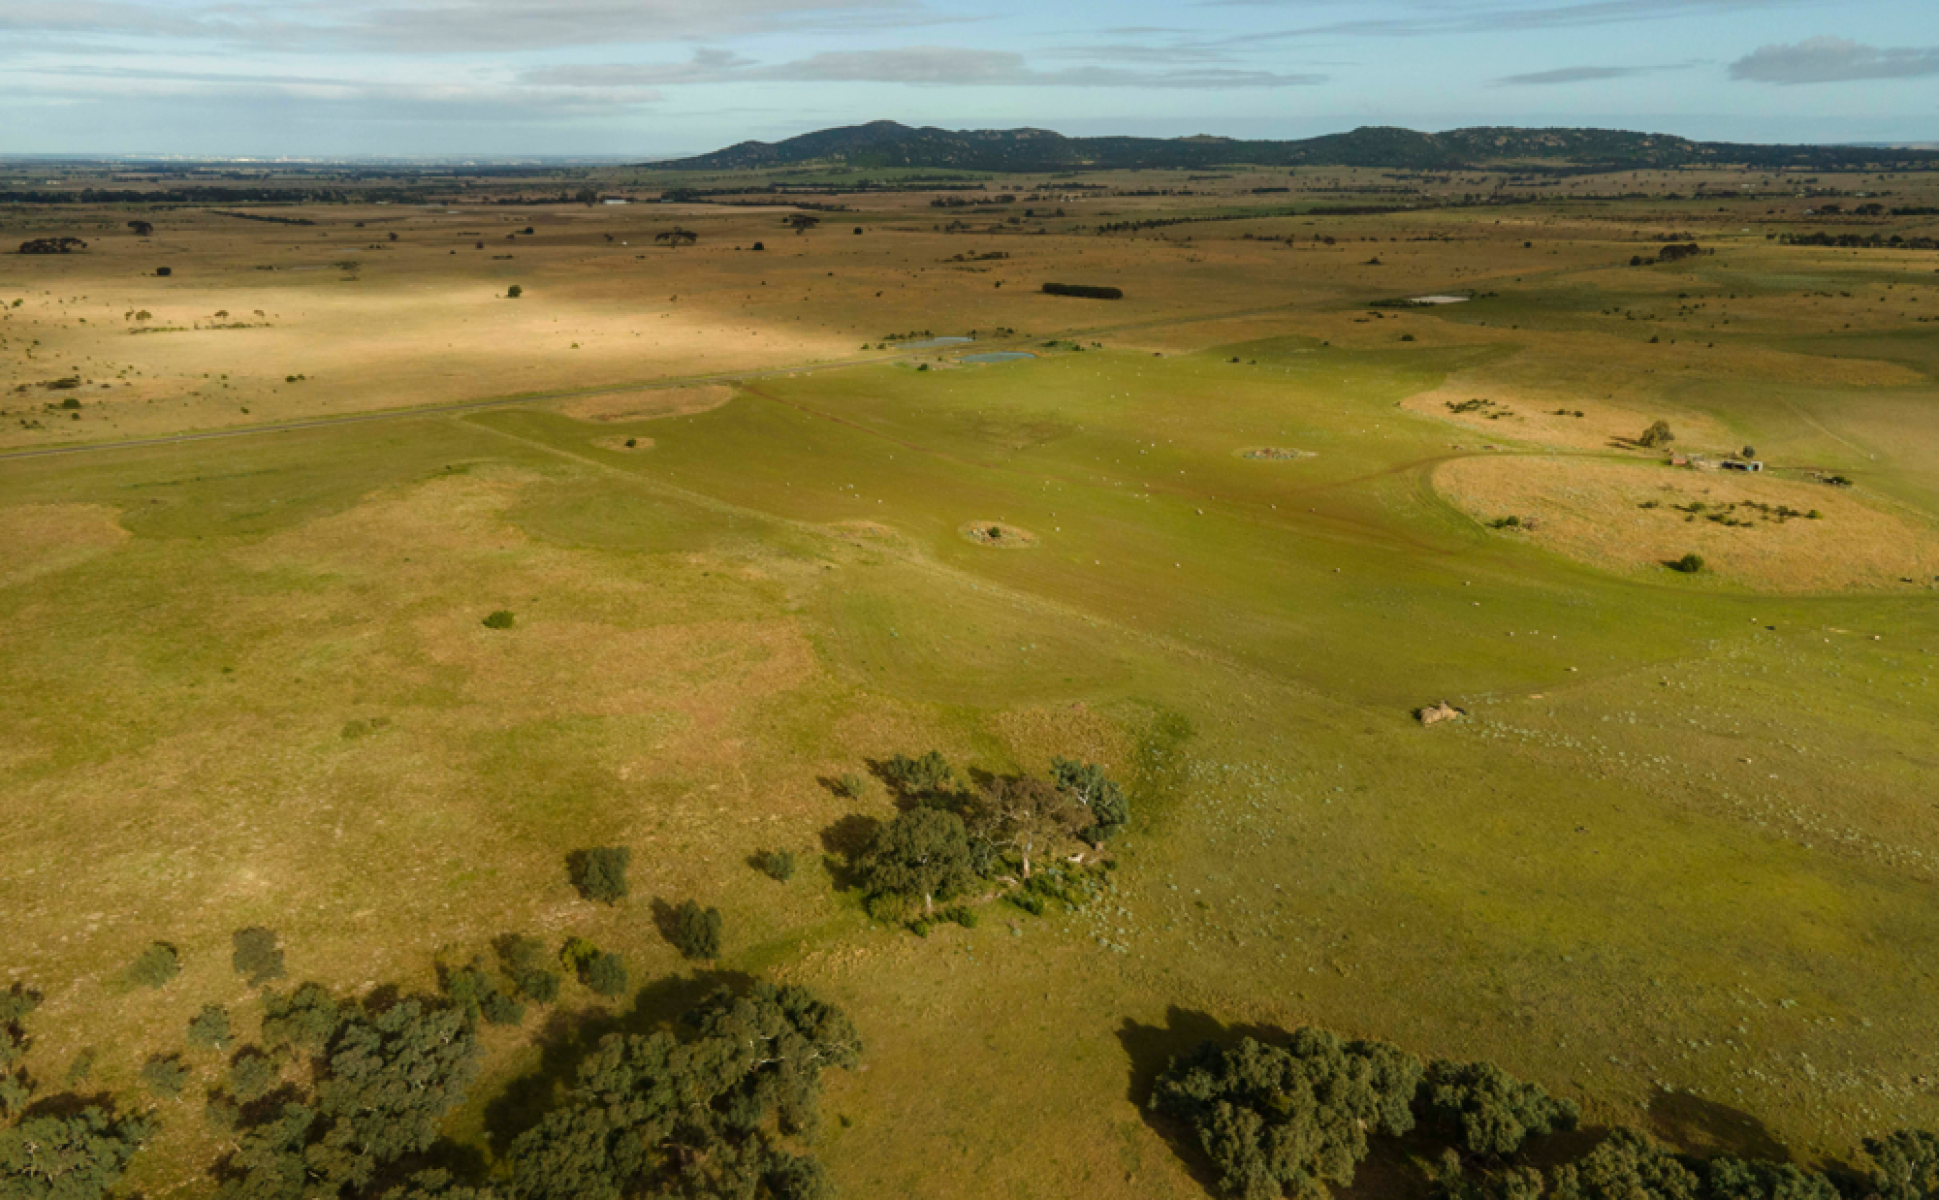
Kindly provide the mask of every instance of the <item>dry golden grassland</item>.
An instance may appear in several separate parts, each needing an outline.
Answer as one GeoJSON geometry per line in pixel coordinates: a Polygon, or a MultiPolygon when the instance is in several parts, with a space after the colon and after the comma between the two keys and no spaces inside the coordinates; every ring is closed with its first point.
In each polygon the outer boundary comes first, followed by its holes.
{"type": "MultiPolygon", "coordinates": [[[[1098,235],[1104,223],[1359,201],[1380,172],[1299,172],[1295,195],[1250,193],[1287,175],[1097,177],[1115,191],[1192,187],[1197,196],[1058,195],[1018,225],[906,195],[854,195],[800,236],[772,209],[701,205],[262,208],[317,223],[287,227],[172,209],[140,240],[113,209],[9,212],[5,238],[82,228],[85,254],[0,257],[0,747],[0,981],[41,987],[29,1068],[53,1087],[92,1048],[88,1085],[147,1106],[136,1072],[214,1001],[254,1037],[258,1006],[227,960],[233,929],[272,925],[288,945],[291,981],[420,989],[504,932],[587,937],[626,956],[639,997],[606,1003],[576,983],[519,1029],[489,1029],[487,1075],[447,1130],[487,1177],[545,1097],[572,1030],[600,1014],[666,1006],[692,972],[655,928],[654,905],[694,898],[726,914],[725,970],[807,983],[854,1016],[866,1066],[830,1078],[820,1155],[847,1197],[1199,1197],[1205,1185],[1139,1105],[1164,1057],[1225,1026],[1314,1024],[1501,1066],[1687,1148],[1837,1159],[1863,1134],[1939,1123],[1933,804],[1939,420],[1939,254],[1782,246],[1766,234],[1822,228],[1767,192],[1796,182],[1720,171],[1565,180],[1534,203],[1349,216],[1297,212],[1098,235]],[[829,783],[892,754],[934,748],[983,771],[1043,770],[1056,754],[1104,762],[1135,804],[1104,901],[1036,918],[1003,907],[921,938],[871,920],[840,880],[843,821],[895,811],[879,782],[848,799],[829,783]],[[1623,442],[1662,418],[1688,450],[1757,450],[1765,477],[1679,471],[1623,442]],[[563,859],[587,845],[631,846],[633,896],[614,908],[576,898],[563,859]],[[901,334],[970,334],[1035,360],[954,366],[965,347],[897,348],[901,334]],[[121,979],[150,940],[179,946],[185,972],[157,991],[121,979]],[[1717,251],[1676,265],[1625,266],[1674,234],[1717,251]],[[1044,280],[1123,286],[1117,303],[1043,296],[1044,280]],[[794,850],[804,867],[785,885],[749,865],[763,849],[794,850]],[[1409,712],[1443,699],[1470,716],[1424,730],[1409,712]],[[1469,303],[1397,308],[1373,303],[1454,290],[1469,303]],[[1758,198],[1669,200],[1703,182],[1758,198]],[[1657,564],[1693,551],[1712,569],[1687,577],[1657,564]],[[652,239],[677,223],[701,238],[675,251],[652,239]],[[1514,416],[1448,412],[1483,397],[1514,416]]],[[[189,1051],[196,1076],[126,1184],[144,1196],[202,1195],[228,1139],[199,1115],[220,1058],[189,1051]]],[[[1930,180],[1825,177],[1821,185],[1932,204],[1930,180]]],[[[1392,1161],[1362,1193],[1422,1195],[1423,1164],[1392,1161]]],[[[1487,195],[1501,178],[1421,186],[1487,195]]]]}

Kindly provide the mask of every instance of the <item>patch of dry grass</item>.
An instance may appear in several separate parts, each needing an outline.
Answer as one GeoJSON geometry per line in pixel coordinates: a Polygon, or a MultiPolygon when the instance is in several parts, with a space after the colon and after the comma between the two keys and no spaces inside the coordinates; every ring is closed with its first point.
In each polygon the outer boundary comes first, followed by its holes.
{"type": "Polygon", "coordinates": [[[1436,488],[1480,520],[1519,516],[1523,526],[1510,534],[1582,562],[1619,571],[1651,571],[1694,551],[1719,578],[1765,592],[1812,593],[1863,588],[1904,588],[1908,577],[1923,589],[1939,576],[1939,538],[1928,524],[1882,510],[1829,486],[1776,478],[1572,458],[1516,456],[1462,458],[1439,466],[1433,477],[1436,488]],[[1754,505],[1822,514],[1774,520],[1754,505]],[[1707,518],[1725,511],[1749,525],[1727,525],[1707,518]]]}

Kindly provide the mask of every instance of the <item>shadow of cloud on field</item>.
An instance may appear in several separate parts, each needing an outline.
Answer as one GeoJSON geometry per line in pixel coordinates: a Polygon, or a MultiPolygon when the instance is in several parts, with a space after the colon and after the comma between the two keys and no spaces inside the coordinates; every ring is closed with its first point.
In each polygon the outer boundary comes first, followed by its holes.
{"type": "Polygon", "coordinates": [[[552,1011],[532,1039],[540,1054],[537,1069],[514,1079],[485,1106],[483,1122],[487,1140],[494,1154],[504,1158],[517,1136],[538,1123],[563,1097],[583,1061],[596,1050],[603,1039],[610,1034],[644,1034],[673,1028],[706,997],[724,987],[739,994],[748,990],[756,980],[739,971],[707,970],[688,975],[668,975],[647,984],[635,994],[631,1008],[622,1013],[597,1005],[574,1009],[559,1008],[552,1011]]]}

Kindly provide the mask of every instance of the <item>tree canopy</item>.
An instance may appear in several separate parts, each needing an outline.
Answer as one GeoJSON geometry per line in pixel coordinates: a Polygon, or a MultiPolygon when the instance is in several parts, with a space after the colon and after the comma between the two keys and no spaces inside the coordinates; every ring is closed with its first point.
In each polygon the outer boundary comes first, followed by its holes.
{"type": "Polygon", "coordinates": [[[513,1141],[514,1195],[521,1200],[612,1200],[639,1192],[667,1192],[761,1200],[823,1200],[830,1192],[820,1165],[794,1148],[794,1142],[813,1131],[820,1072],[828,1066],[851,1067],[859,1060],[860,1042],[846,1017],[799,987],[761,984],[742,996],[717,991],[683,1021],[694,1036],[683,1040],[670,1031],[609,1035],[581,1066],[567,1102],[513,1141]]]}
{"type": "Polygon", "coordinates": [[[1275,1200],[1280,1196],[1321,1197],[1327,1183],[1350,1184],[1359,1162],[1367,1155],[1369,1134],[1400,1135],[1414,1127],[1411,1104],[1424,1071],[1419,1060],[1393,1046],[1371,1041],[1344,1041],[1324,1030],[1301,1028],[1284,1047],[1246,1038],[1231,1048],[1208,1042],[1175,1061],[1159,1080],[1149,1106],[1186,1123],[1219,1171],[1221,1193],[1237,1200],[1275,1200]]]}
{"type": "Polygon", "coordinates": [[[974,881],[969,839],[963,820],[954,813],[932,808],[919,808],[902,813],[882,827],[860,863],[863,880],[872,892],[922,900],[925,913],[933,913],[935,898],[947,898],[974,881]]]}
{"type": "Polygon", "coordinates": [[[1518,1081],[1491,1063],[1436,1060],[1427,1066],[1423,1096],[1427,1117],[1452,1129],[1469,1154],[1497,1159],[1517,1152],[1527,1137],[1575,1128],[1580,1111],[1572,1101],[1555,1099],[1537,1084],[1518,1081]]]}
{"type": "Polygon", "coordinates": [[[1128,801],[1121,787],[1105,775],[1103,768],[1093,763],[1080,763],[1075,760],[1059,757],[1052,760],[1052,777],[1057,787],[1090,812],[1090,823],[1084,835],[1094,843],[1101,844],[1128,823],[1129,815],[1128,801]]]}

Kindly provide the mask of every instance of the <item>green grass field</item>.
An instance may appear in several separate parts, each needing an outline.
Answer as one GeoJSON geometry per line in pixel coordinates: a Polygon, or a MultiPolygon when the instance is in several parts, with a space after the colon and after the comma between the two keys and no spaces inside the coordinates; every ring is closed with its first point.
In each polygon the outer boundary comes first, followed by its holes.
{"type": "MultiPolygon", "coordinates": [[[[1717,336],[1728,363],[1709,375],[1559,356],[1517,334],[1649,340],[1602,309],[1656,302],[1577,280],[1407,320],[1419,343],[1293,315],[1272,335],[1155,354],[1127,336],[1022,362],[922,370],[902,361],[748,380],[723,407],[665,419],[587,423],[540,404],[4,463],[0,528],[97,530],[23,542],[0,578],[0,779],[10,816],[0,831],[0,970],[46,990],[32,1060],[43,1079],[93,1047],[95,1086],[129,1090],[147,1053],[179,1046],[186,1019],[212,1000],[254,1013],[227,960],[229,931],[260,922],[282,933],[294,980],[431,988],[436,957],[481,952],[499,933],[582,934],[626,954],[637,986],[688,970],[655,929],[651,905],[694,897],[726,914],[723,969],[807,983],[851,1013],[867,1044],[864,1070],[831,1077],[821,1155],[847,1196],[1202,1196],[1205,1188],[1138,1108],[1164,1058],[1222,1026],[1318,1024],[1430,1054],[1487,1059],[1583,1102],[1592,1123],[1638,1123],[1682,1146],[1837,1159],[1864,1133],[1939,1123],[1933,1002],[1938,613],[1930,587],[1771,598],[1722,578],[1612,572],[1492,531],[1434,490],[1435,466],[1459,457],[1556,451],[1401,407],[1454,375],[1626,394],[1631,405],[1712,420],[1781,465],[1862,471],[1862,497],[1930,528],[1939,502],[1930,339],[1717,336]],[[824,782],[896,752],[934,748],[983,770],[1041,769],[1059,753],[1095,758],[1128,784],[1136,809],[1101,903],[1035,918],[997,904],[976,929],[890,930],[831,884],[830,831],[847,815],[893,812],[879,784],[850,801],[824,782]],[[573,896],[563,856],[598,843],[633,847],[633,897],[612,909],[573,896]],[[185,974],[158,992],[122,986],[118,973],[155,938],[182,948],[185,974]],[[1905,375],[1825,384],[1773,382],[1800,355],[1882,364],[1905,375]],[[793,849],[806,869],[782,885],[748,863],[765,848],[793,849]],[[1035,536],[1020,549],[982,545],[962,530],[997,521],[1035,536]],[[1445,699],[1469,717],[1426,729],[1411,710],[1445,699]],[[1256,446],[1307,452],[1281,461],[1241,457],[1256,446]]],[[[489,1033],[486,1085],[449,1127],[488,1173],[547,1092],[529,1079],[596,997],[572,983],[552,1015],[489,1033]]],[[[189,1100],[161,1103],[163,1131],[129,1176],[142,1195],[197,1194],[222,1143],[189,1100]]],[[[1417,1190],[1419,1170],[1389,1163],[1363,1191],[1417,1190]]]]}

